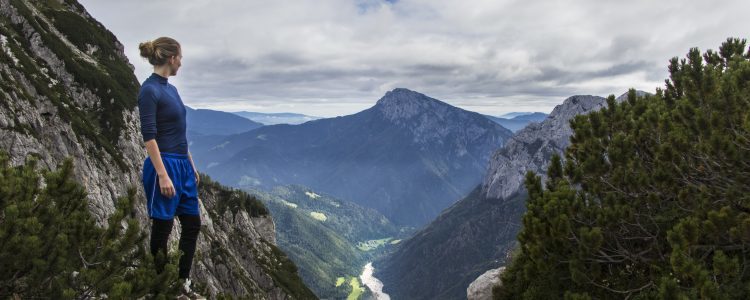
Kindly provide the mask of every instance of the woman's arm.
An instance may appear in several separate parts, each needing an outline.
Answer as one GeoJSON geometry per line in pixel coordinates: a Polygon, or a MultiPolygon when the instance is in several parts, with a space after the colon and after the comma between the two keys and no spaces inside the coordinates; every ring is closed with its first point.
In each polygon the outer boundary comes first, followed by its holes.
{"type": "Polygon", "coordinates": [[[146,149],[156,171],[162,195],[169,198],[175,197],[176,191],[163,163],[156,139],[157,132],[156,117],[158,107],[157,103],[160,96],[159,91],[150,86],[142,86],[141,90],[138,97],[138,104],[141,123],[141,130],[146,149]]]}
{"type": "Polygon", "coordinates": [[[157,173],[158,178],[161,191],[161,194],[168,198],[172,198],[176,193],[175,189],[163,163],[157,143],[155,139],[151,139],[145,142],[146,149],[153,165],[157,173]]]}
{"type": "Polygon", "coordinates": [[[199,174],[197,169],[194,164],[190,151],[188,151],[188,156],[191,164],[195,172],[196,184],[196,186],[199,182],[199,174]]]}

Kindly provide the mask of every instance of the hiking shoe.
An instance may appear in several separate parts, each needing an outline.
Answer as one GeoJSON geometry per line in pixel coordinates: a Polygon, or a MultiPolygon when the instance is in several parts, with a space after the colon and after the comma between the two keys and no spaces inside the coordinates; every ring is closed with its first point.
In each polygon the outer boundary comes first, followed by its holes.
{"type": "Polygon", "coordinates": [[[191,285],[192,283],[190,279],[186,279],[181,288],[181,290],[182,294],[176,298],[178,299],[176,300],[205,300],[207,299],[196,292],[192,290],[191,285]]]}

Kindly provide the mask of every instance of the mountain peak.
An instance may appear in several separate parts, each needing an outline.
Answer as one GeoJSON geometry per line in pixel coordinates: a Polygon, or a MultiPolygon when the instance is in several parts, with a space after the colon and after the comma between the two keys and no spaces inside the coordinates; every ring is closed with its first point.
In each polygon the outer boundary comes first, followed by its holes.
{"type": "Polygon", "coordinates": [[[393,93],[396,94],[415,94],[424,96],[424,95],[418,92],[405,88],[394,88],[393,90],[386,93],[386,95],[389,94],[393,93]]]}
{"type": "Polygon", "coordinates": [[[427,96],[421,93],[404,88],[396,88],[392,90],[387,92],[382,98],[377,101],[376,105],[386,105],[398,103],[411,102],[416,102],[427,101],[431,100],[438,101],[427,96]]]}
{"type": "MultiPolygon", "coordinates": [[[[621,102],[627,100],[628,94],[629,92],[627,91],[618,97],[616,99],[617,102],[621,102]]],[[[640,97],[644,97],[648,95],[650,95],[652,94],[641,90],[636,90],[636,96],[640,98],[640,97]]]]}
{"type": "Polygon", "coordinates": [[[587,95],[574,95],[564,100],[562,104],[556,106],[550,114],[551,118],[552,117],[563,115],[569,116],[570,115],[576,115],[582,112],[600,108],[604,104],[606,103],[605,98],[597,96],[587,95]]]}
{"type": "Polygon", "coordinates": [[[397,88],[388,92],[376,103],[375,108],[381,111],[387,118],[392,120],[401,119],[407,119],[420,114],[424,112],[439,109],[445,109],[452,106],[444,102],[427,96],[421,93],[404,88],[397,88]]]}

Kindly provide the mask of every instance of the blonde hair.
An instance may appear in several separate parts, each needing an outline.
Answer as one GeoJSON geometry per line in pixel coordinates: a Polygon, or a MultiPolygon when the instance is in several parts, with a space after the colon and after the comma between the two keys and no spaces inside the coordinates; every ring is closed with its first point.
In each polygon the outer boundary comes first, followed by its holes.
{"type": "Polygon", "coordinates": [[[155,66],[164,65],[170,57],[180,55],[181,45],[174,39],[167,37],[160,37],[152,41],[147,41],[139,44],[140,55],[148,60],[150,64],[155,66]]]}

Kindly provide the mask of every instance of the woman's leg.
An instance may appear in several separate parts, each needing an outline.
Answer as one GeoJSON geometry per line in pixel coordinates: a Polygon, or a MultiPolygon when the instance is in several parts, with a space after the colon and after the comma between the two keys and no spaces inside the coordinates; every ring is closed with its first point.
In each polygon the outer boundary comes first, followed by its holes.
{"type": "Polygon", "coordinates": [[[201,225],[200,215],[180,215],[178,216],[181,226],[181,235],[179,243],[179,248],[183,253],[179,262],[179,278],[185,279],[189,278],[193,257],[196,249],[197,240],[201,225]]]}
{"type": "Polygon", "coordinates": [[[168,256],[167,253],[167,245],[170,233],[171,233],[173,225],[173,220],[163,220],[155,218],[152,218],[150,245],[151,254],[153,255],[155,259],[156,269],[157,273],[161,273],[167,261],[168,256]]]}

